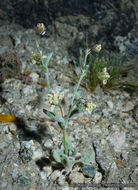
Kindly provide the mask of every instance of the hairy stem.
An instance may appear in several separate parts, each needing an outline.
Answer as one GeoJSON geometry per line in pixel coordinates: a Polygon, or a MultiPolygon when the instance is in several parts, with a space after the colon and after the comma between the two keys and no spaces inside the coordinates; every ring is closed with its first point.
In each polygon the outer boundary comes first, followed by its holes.
{"type": "Polygon", "coordinates": [[[48,88],[48,94],[50,92],[51,88],[50,88],[49,75],[48,67],[46,67],[47,72],[46,70],[45,75],[46,81],[48,88]]]}
{"type": "MultiPolygon", "coordinates": [[[[46,81],[48,88],[48,94],[50,92],[51,88],[50,89],[49,75],[48,67],[46,67],[46,70],[45,75],[46,81]]],[[[40,50],[39,44],[37,40],[36,41],[36,45],[38,52],[40,56],[40,61],[41,59],[42,66],[44,66],[42,56],[42,52],[40,50]]]]}
{"type": "Polygon", "coordinates": [[[66,129],[64,127],[63,132],[63,141],[65,154],[68,155],[68,153],[66,145],[66,129]]]}
{"type": "MultiPolygon", "coordinates": [[[[74,90],[74,91],[71,101],[69,110],[65,121],[65,129],[67,127],[70,116],[74,105],[74,100],[76,96],[78,90],[82,80],[84,78],[85,74],[83,73],[82,73],[78,82],[74,90]]],[[[86,51],[84,60],[83,64],[83,68],[85,68],[86,63],[88,54],[87,53],[86,51]]]]}

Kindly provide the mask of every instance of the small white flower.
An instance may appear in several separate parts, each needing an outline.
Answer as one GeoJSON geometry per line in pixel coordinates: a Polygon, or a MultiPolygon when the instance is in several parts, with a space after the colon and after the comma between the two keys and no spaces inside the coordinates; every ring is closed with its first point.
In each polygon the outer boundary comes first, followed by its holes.
{"type": "Polygon", "coordinates": [[[107,68],[105,68],[107,67],[103,68],[103,72],[106,73],[107,72],[107,68]]]}
{"type": "Polygon", "coordinates": [[[105,78],[103,81],[103,85],[106,85],[107,84],[107,80],[105,78]]]}
{"type": "Polygon", "coordinates": [[[32,60],[32,63],[33,65],[37,63],[36,62],[35,60],[32,60]]]}
{"type": "Polygon", "coordinates": [[[107,81],[110,77],[109,73],[107,72],[107,68],[105,68],[107,67],[103,68],[102,72],[98,73],[98,77],[101,81],[102,79],[103,85],[105,85],[107,84],[107,81]]]}
{"type": "Polygon", "coordinates": [[[56,91],[58,92],[53,91],[49,94],[48,95],[48,100],[51,105],[58,105],[64,97],[64,92],[60,92],[56,91]]]}
{"type": "Polygon", "coordinates": [[[99,51],[100,53],[102,46],[101,48],[101,44],[96,44],[94,48],[94,51],[98,53],[99,51]]]}
{"type": "Polygon", "coordinates": [[[89,114],[90,113],[91,113],[92,110],[96,108],[96,105],[91,102],[87,102],[85,105],[86,112],[87,110],[89,114]]]}

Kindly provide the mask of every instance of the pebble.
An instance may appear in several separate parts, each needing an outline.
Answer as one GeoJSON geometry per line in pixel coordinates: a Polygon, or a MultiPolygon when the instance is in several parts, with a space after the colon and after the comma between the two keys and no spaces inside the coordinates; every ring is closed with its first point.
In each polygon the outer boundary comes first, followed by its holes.
{"type": "Polygon", "coordinates": [[[99,125],[95,125],[97,126],[93,126],[91,130],[92,134],[102,134],[102,132],[99,125]]]}
{"type": "Polygon", "coordinates": [[[122,109],[122,111],[126,112],[134,109],[134,104],[130,101],[126,103],[122,109]]]}
{"type": "Polygon", "coordinates": [[[11,172],[12,179],[15,180],[16,180],[18,176],[17,173],[13,172],[12,174],[11,172]]]}
{"type": "Polygon", "coordinates": [[[32,181],[30,177],[26,176],[20,176],[18,179],[18,183],[21,187],[25,187],[30,185],[32,181]]]}
{"type": "Polygon", "coordinates": [[[33,153],[32,159],[34,160],[38,160],[39,159],[43,156],[43,152],[39,149],[38,150],[34,150],[33,153]]]}
{"type": "Polygon", "coordinates": [[[12,131],[16,131],[17,127],[14,123],[12,123],[9,125],[9,129],[12,131]]]}
{"type": "Polygon", "coordinates": [[[46,166],[44,167],[43,168],[43,169],[46,173],[47,178],[52,172],[52,170],[51,166],[46,166]]]}
{"type": "Polygon", "coordinates": [[[11,143],[10,141],[12,140],[12,135],[10,134],[5,134],[7,135],[3,134],[5,135],[0,135],[0,149],[4,150],[4,149],[8,147],[11,143]]]}
{"type": "Polygon", "coordinates": [[[64,175],[60,175],[57,181],[60,186],[65,186],[66,182],[65,180],[65,176],[64,175]]]}
{"type": "Polygon", "coordinates": [[[102,174],[100,172],[96,171],[95,176],[93,180],[94,183],[99,184],[102,180],[102,174]]]}
{"type": "Polygon", "coordinates": [[[44,147],[49,149],[53,149],[53,141],[50,139],[49,139],[45,141],[44,146],[44,147]]]}
{"type": "Polygon", "coordinates": [[[84,179],[85,179],[82,173],[78,172],[74,172],[69,175],[69,179],[71,182],[71,184],[78,183],[84,183],[84,179]]]}
{"type": "Polygon", "coordinates": [[[46,180],[47,178],[47,174],[46,173],[42,171],[41,173],[40,171],[40,175],[42,180],[46,180]]]}
{"type": "Polygon", "coordinates": [[[107,140],[111,141],[110,142],[114,147],[115,152],[121,152],[122,148],[124,147],[125,141],[125,132],[116,132],[107,137],[107,140]]]}
{"type": "Polygon", "coordinates": [[[50,178],[51,176],[51,180],[56,181],[57,179],[61,174],[62,173],[58,170],[56,170],[51,174],[50,178]]]}
{"type": "Polygon", "coordinates": [[[107,101],[107,105],[108,105],[110,109],[113,109],[114,105],[112,101],[108,100],[110,101],[107,101]]]}
{"type": "Polygon", "coordinates": [[[33,144],[34,146],[34,144],[33,140],[29,140],[31,141],[22,141],[22,145],[26,147],[28,149],[30,149],[33,144]]]}
{"type": "Polygon", "coordinates": [[[108,113],[107,109],[103,109],[102,112],[104,117],[108,117],[109,115],[109,111],[108,113]]]}
{"type": "Polygon", "coordinates": [[[66,186],[61,189],[63,190],[69,190],[71,189],[67,186],[66,186]]]}
{"type": "Polygon", "coordinates": [[[25,96],[30,96],[31,94],[31,97],[34,93],[34,91],[32,87],[33,86],[28,86],[26,85],[22,90],[22,94],[25,96]]]}
{"type": "Polygon", "coordinates": [[[29,75],[32,79],[33,83],[38,83],[39,79],[39,75],[35,72],[33,72],[29,75]]]}

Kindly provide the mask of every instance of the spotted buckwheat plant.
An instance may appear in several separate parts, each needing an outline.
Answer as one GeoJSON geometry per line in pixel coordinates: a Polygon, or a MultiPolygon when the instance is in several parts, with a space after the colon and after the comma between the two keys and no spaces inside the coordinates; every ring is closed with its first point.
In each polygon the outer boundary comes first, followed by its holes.
{"type": "MultiPolygon", "coordinates": [[[[81,67],[81,72],[79,80],[74,89],[74,90],[68,109],[66,116],[65,114],[61,103],[64,97],[64,93],[62,92],[54,91],[50,85],[48,71],[48,65],[50,60],[52,56],[52,52],[47,56],[45,60],[42,54],[42,51],[40,50],[38,41],[36,42],[38,53],[34,55],[34,61],[38,62],[40,66],[41,66],[45,73],[46,78],[46,82],[48,87],[49,95],[48,93],[47,99],[52,108],[50,111],[43,108],[43,112],[49,117],[53,120],[57,122],[63,134],[63,145],[64,149],[59,149],[53,150],[53,157],[56,162],[62,164],[65,168],[66,170],[70,172],[71,171],[74,164],[78,162],[81,163],[85,163],[87,158],[87,162],[91,157],[89,151],[86,155],[82,155],[81,159],[76,160],[77,151],[72,145],[70,140],[66,133],[66,128],[67,130],[69,120],[71,119],[72,115],[83,110],[84,108],[90,115],[92,111],[96,106],[96,105],[90,101],[84,100],[80,95],[78,92],[79,87],[81,83],[81,82],[86,75],[89,67],[90,66],[86,64],[88,55],[91,53],[91,49],[87,49],[85,50],[85,54],[82,60],[81,67]],[[56,111],[56,107],[60,108],[62,114],[60,116],[56,111]]],[[[41,23],[37,25],[37,32],[40,36],[41,35],[45,32],[45,28],[44,24],[41,23]]],[[[109,76],[108,77],[107,72],[105,68],[103,71],[104,76],[103,78],[101,74],[102,79],[107,80],[109,76]]],[[[101,45],[97,44],[94,49],[95,52],[99,52],[101,49],[101,45]]]]}

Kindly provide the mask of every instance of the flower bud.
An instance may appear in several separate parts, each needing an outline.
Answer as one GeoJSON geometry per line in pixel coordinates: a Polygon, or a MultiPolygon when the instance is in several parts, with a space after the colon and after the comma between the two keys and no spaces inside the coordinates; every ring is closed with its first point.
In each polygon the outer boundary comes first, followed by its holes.
{"type": "Polygon", "coordinates": [[[42,23],[38,23],[37,26],[37,33],[40,35],[45,35],[46,31],[45,25],[42,23]]]}
{"type": "Polygon", "coordinates": [[[100,52],[102,47],[101,48],[101,44],[96,44],[94,48],[94,51],[98,53],[100,52]]]}

